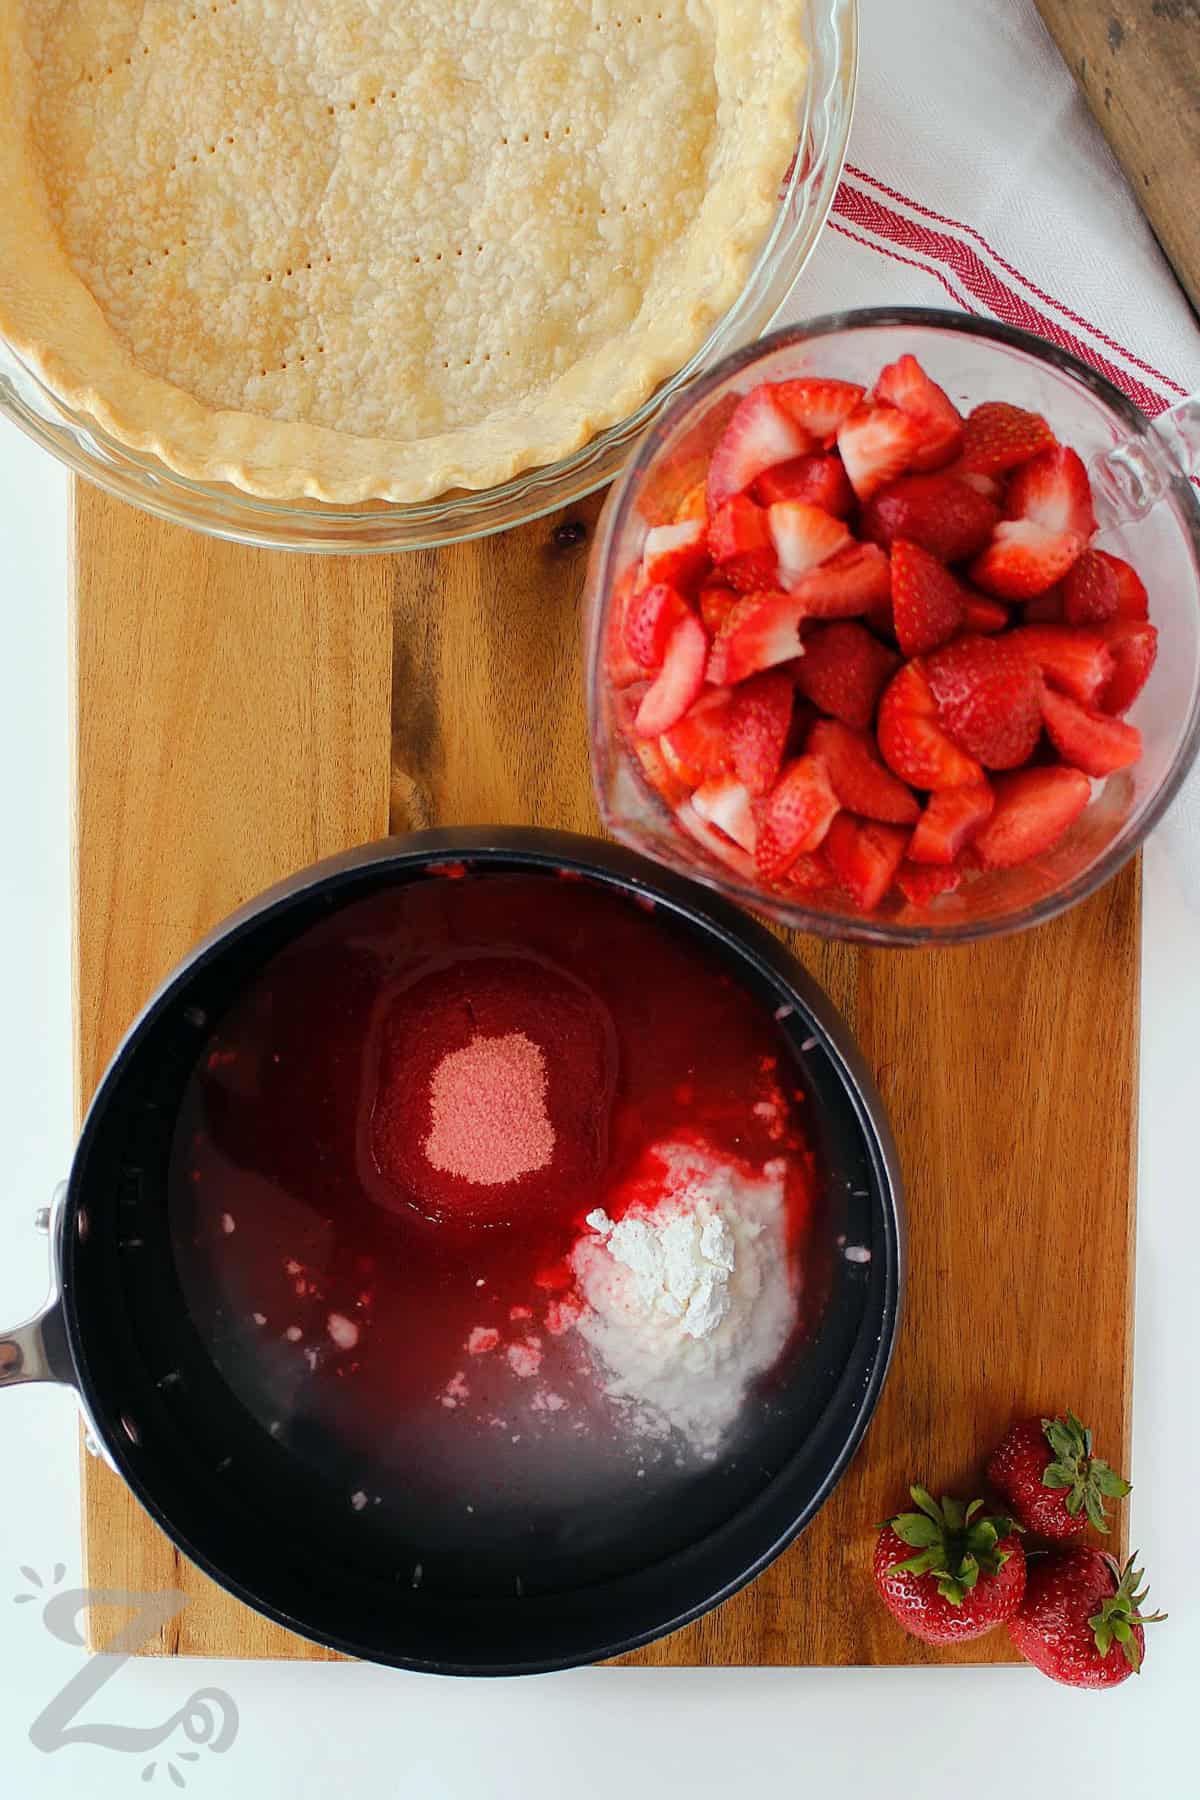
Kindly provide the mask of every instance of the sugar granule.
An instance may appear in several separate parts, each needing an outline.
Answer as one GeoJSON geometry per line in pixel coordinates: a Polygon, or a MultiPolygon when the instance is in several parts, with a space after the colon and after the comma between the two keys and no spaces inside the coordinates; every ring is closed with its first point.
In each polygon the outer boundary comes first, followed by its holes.
{"type": "Polygon", "coordinates": [[[500,1333],[496,1328],[477,1326],[470,1331],[465,1346],[469,1355],[477,1356],[489,1353],[496,1348],[500,1340],[500,1333]]]}
{"type": "Polygon", "coordinates": [[[511,1344],[506,1353],[507,1361],[514,1374],[522,1379],[528,1378],[537,1373],[542,1360],[541,1351],[533,1343],[511,1344]]]}
{"type": "Polygon", "coordinates": [[[556,1139],[546,1108],[547,1078],[545,1059],[539,1046],[520,1031],[494,1037],[476,1036],[467,1046],[446,1054],[433,1073],[430,1087],[431,1129],[424,1145],[425,1156],[434,1168],[478,1185],[497,1185],[518,1179],[550,1164],[556,1139]]]}
{"type": "Polygon", "coordinates": [[[330,1313],[327,1320],[327,1333],[336,1346],[341,1349],[353,1349],[359,1341],[359,1326],[339,1313],[330,1313]]]}

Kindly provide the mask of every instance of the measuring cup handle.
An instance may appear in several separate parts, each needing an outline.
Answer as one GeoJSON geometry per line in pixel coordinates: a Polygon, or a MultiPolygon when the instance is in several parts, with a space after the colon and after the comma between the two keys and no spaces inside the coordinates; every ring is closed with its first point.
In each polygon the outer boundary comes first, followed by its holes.
{"type": "Polygon", "coordinates": [[[1128,438],[1093,459],[1090,471],[1101,526],[1131,523],[1145,516],[1177,477],[1200,477],[1200,393],[1185,397],[1154,419],[1148,433],[1128,438]]]}

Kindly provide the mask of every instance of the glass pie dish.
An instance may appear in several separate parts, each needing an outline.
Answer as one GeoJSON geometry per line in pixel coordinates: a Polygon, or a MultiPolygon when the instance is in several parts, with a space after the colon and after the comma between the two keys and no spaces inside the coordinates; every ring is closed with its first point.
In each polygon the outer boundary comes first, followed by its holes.
{"type": "Polygon", "coordinates": [[[610,494],[593,541],[586,590],[589,732],[595,790],[604,824],[619,840],[789,927],[823,936],[886,945],[937,945],[1001,935],[1043,922],[1093,893],[1121,867],[1164,813],[1200,748],[1200,505],[1178,462],[1163,461],[1160,435],[1138,409],[1103,377],[1065,352],[1029,334],[978,317],[914,308],[854,311],[778,331],[695,382],[664,414],[610,494]],[[636,566],[661,497],[697,479],[738,397],[761,383],[815,375],[870,385],[882,367],[909,352],[964,412],[986,401],[1005,401],[1040,414],[1090,468],[1102,526],[1096,544],[1132,562],[1150,593],[1150,617],[1158,632],[1158,662],[1128,716],[1142,734],[1141,760],[1094,784],[1091,801],[1058,843],[1025,863],[975,873],[959,888],[918,909],[893,892],[869,915],[838,894],[771,893],[739,876],[685,834],[643,774],[605,669],[611,598],[624,572],[636,566]],[[1149,487],[1140,477],[1143,468],[1158,471],[1149,487]]]}
{"type": "Polygon", "coordinates": [[[799,109],[796,156],[780,195],[779,213],[738,298],[697,351],[633,413],[563,459],[486,490],[450,492],[430,501],[405,506],[378,500],[344,508],[315,500],[269,501],[222,483],[206,483],[181,477],[152,455],[132,451],[112,437],[91,417],[66,406],[14,350],[0,339],[0,411],[76,472],[161,518],[235,541],[271,547],[335,553],[385,552],[457,542],[509,528],[574,502],[611,479],[679,388],[767,329],[814,248],[836,190],[849,130],[857,66],[857,0],[795,0],[809,54],[810,78],[799,109]]]}

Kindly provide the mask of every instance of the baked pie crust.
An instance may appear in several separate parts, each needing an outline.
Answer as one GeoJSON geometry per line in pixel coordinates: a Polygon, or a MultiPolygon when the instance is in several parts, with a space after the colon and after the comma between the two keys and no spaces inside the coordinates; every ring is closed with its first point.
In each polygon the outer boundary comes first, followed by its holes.
{"type": "Polygon", "coordinates": [[[151,452],[180,474],[280,499],[421,501],[455,488],[482,489],[567,455],[628,414],[686,361],[738,295],[772,223],[798,130],[806,68],[799,0],[0,0],[0,331],[58,395],[132,449],[151,452]]]}

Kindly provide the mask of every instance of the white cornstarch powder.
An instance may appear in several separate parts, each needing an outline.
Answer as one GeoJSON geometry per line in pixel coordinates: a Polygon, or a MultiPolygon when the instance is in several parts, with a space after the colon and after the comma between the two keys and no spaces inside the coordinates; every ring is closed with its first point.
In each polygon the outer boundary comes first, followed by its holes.
{"type": "Polygon", "coordinates": [[[632,1407],[638,1429],[654,1437],[678,1431],[697,1455],[714,1457],[738,1414],[750,1384],[777,1360],[793,1326],[797,1299],[786,1244],[785,1162],[776,1157],[756,1179],[697,1144],[672,1143],[655,1147],[646,1165],[662,1168],[654,1199],[647,1203],[645,1178],[639,1177],[635,1197],[615,1223],[603,1209],[588,1214],[589,1234],[579,1240],[570,1259],[585,1306],[574,1323],[603,1366],[609,1396],[632,1407]]]}

